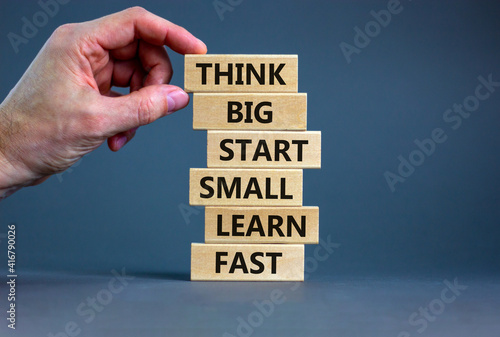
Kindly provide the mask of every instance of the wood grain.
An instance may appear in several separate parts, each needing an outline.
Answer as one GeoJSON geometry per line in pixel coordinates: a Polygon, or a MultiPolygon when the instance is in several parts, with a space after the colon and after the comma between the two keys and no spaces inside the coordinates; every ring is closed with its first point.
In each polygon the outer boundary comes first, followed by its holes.
{"type": "Polygon", "coordinates": [[[321,132],[316,131],[207,131],[207,166],[212,167],[257,168],[314,168],[319,169],[321,166],[321,132]]]}
{"type": "Polygon", "coordinates": [[[242,129],[251,130],[306,130],[307,126],[307,93],[302,93],[195,93],[193,96],[193,129],[198,130],[206,129],[211,130],[217,129],[222,130],[238,130],[242,129]]]}
{"type": "Polygon", "coordinates": [[[210,281],[214,280],[227,281],[304,281],[304,245],[262,244],[248,244],[244,245],[236,244],[204,244],[192,243],[191,248],[191,281],[210,281]]]}
{"type": "Polygon", "coordinates": [[[205,243],[285,243],[308,244],[317,244],[319,240],[319,207],[205,207],[205,243]]]}
{"type": "Polygon", "coordinates": [[[298,92],[298,55],[218,55],[214,54],[202,55],[195,55],[191,54],[185,56],[185,72],[184,76],[185,84],[185,90],[188,92],[298,92]],[[215,76],[218,66],[219,76],[215,76]],[[257,75],[256,77],[252,71],[248,69],[253,69],[257,75]],[[223,73],[230,73],[231,76],[223,75],[223,73]]]}
{"type": "Polygon", "coordinates": [[[302,170],[298,169],[210,169],[190,168],[190,204],[204,206],[216,205],[223,206],[302,206],[302,170]]]}

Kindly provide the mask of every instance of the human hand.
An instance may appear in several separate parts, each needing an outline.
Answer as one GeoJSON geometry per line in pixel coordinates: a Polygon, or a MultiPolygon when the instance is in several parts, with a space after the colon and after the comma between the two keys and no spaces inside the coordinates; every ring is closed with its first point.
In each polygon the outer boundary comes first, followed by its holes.
{"type": "Polygon", "coordinates": [[[51,175],[65,170],[107,140],[110,150],[117,151],[133,137],[137,128],[184,107],[189,103],[189,97],[182,89],[168,84],[172,76],[172,68],[164,44],[180,54],[206,54],[206,45],[184,29],[141,8],[132,8],[89,22],[63,25],[54,32],[15,87],[0,106],[0,200],[22,187],[41,183],[51,175]],[[113,86],[130,88],[130,94],[121,95],[111,90],[113,86]]]}

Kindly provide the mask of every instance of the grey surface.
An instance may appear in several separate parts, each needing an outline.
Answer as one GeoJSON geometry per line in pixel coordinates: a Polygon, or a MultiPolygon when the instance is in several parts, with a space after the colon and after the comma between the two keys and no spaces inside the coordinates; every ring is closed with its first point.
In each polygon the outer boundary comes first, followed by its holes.
{"type": "MultiPolygon", "coordinates": [[[[77,314],[77,308],[89,298],[98,298],[98,294],[109,287],[109,281],[115,277],[111,272],[103,276],[23,275],[20,285],[18,328],[14,333],[7,331],[4,324],[0,325],[0,336],[14,336],[33,337],[59,333],[70,322],[75,322],[80,330],[76,336],[111,337],[146,336],[150,337],[181,336],[231,336],[224,333],[238,336],[238,317],[254,322],[253,330],[240,332],[240,336],[350,336],[389,337],[416,336],[490,337],[498,336],[500,329],[500,285],[498,277],[457,277],[457,283],[466,289],[459,292],[454,301],[441,307],[432,302],[439,301],[446,281],[454,282],[455,276],[446,278],[406,279],[387,277],[381,278],[313,277],[305,283],[241,282],[191,282],[184,280],[187,275],[171,274],[140,276],[125,281],[126,286],[108,301],[106,297],[100,297],[106,301],[91,313],[77,314]],[[259,317],[255,301],[261,303],[270,300],[272,291],[281,293],[282,302],[259,317]],[[420,308],[427,308],[434,306],[429,312],[428,319],[419,312],[420,308]],[[408,320],[416,312],[419,317],[408,320]]],[[[446,298],[452,298],[453,292],[445,293],[446,298]]]]}

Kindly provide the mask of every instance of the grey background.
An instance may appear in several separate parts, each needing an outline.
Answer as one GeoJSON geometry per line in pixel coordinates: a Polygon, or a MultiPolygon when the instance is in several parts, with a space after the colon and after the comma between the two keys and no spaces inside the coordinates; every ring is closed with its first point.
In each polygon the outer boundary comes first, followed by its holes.
{"type": "MultiPolygon", "coordinates": [[[[473,94],[480,76],[500,80],[500,5],[495,1],[400,1],[404,9],[348,64],[339,47],[342,41],[353,45],[354,27],[362,27],[373,19],[369,11],[387,9],[387,1],[243,1],[220,19],[211,1],[73,1],[66,5],[16,54],[6,37],[9,32],[20,33],[22,16],[31,17],[39,8],[35,1],[1,2],[0,72],[2,76],[0,97],[6,96],[54,29],[62,23],[85,21],[137,4],[188,29],[207,44],[209,53],[299,54],[299,92],[308,92],[308,129],[323,131],[322,169],[304,171],[304,205],[320,207],[320,237],[341,244],[333,255],[319,265],[310,280],[343,276],[367,278],[384,276],[438,279],[495,274],[500,271],[500,177],[498,173],[500,166],[500,90],[494,93],[455,131],[443,119],[443,112],[473,94]],[[416,147],[413,140],[429,138],[434,128],[442,128],[448,137],[404,183],[396,184],[396,192],[391,192],[383,175],[385,171],[397,172],[399,154],[407,157],[416,147]]],[[[17,262],[20,273],[109,274],[113,268],[160,280],[185,280],[189,276],[190,242],[203,242],[203,208],[193,208],[197,212],[186,221],[178,208],[188,205],[188,168],[206,167],[206,132],[192,130],[192,105],[185,109],[139,130],[134,140],[118,153],[113,153],[104,146],[84,158],[71,171],[50,179],[42,185],[22,190],[0,203],[0,231],[5,233],[7,224],[17,223],[17,262]]],[[[175,72],[172,83],[183,87],[183,57],[169,52],[175,72]]],[[[5,257],[5,242],[0,242],[1,256],[5,257]]],[[[312,257],[313,247],[307,247],[307,256],[312,257]]],[[[219,289],[223,295],[225,285],[213,285],[219,289]]],[[[5,270],[7,263],[0,263],[0,270],[5,270]]],[[[410,312],[420,304],[413,303],[410,312]]]]}
{"type": "MultiPolygon", "coordinates": [[[[354,26],[362,27],[373,19],[368,12],[387,8],[387,2],[277,1],[244,1],[220,20],[211,1],[143,1],[138,4],[187,28],[206,43],[210,53],[291,53],[299,55],[299,92],[308,92],[308,129],[323,131],[322,169],[304,171],[304,205],[319,205],[321,213],[321,237],[330,236],[342,246],[337,255],[320,268],[323,273],[406,273],[461,269],[476,271],[499,271],[500,250],[499,146],[500,92],[494,92],[455,132],[442,119],[443,112],[473,93],[480,75],[500,80],[499,5],[494,2],[455,1],[451,2],[402,1],[403,10],[348,64],[339,47],[342,41],[353,45],[354,26]],[[400,155],[407,157],[416,147],[412,141],[430,137],[432,129],[444,128],[448,138],[404,183],[396,184],[396,192],[391,192],[382,174],[386,171],[396,172],[400,155]]],[[[203,241],[203,207],[186,222],[178,206],[188,204],[188,172],[191,167],[206,167],[206,132],[192,130],[192,106],[139,130],[135,139],[118,153],[112,153],[104,146],[86,157],[71,171],[52,178],[41,186],[23,189],[0,204],[0,220],[4,231],[8,223],[15,222],[18,227],[19,265],[26,269],[72,271],[108,271],[111,267],[126,266],[129,270],[149,272],[189,272],[190,243],[203,241]]],[[[53,30],[60,24],[87,20],[120,10],[135,3],[126,1],[73,1],[61,7],[58,14],[15,54],[6,36],[8,32],[20,33],[23,16],[30,16],[40,9],[35,2],[2,4],[0,71],[2,75],[1,97],[6,96],[53,30]]],[[[183,87],[183,57],[170,52],[175,72],[172,83],[183,87]]]]}

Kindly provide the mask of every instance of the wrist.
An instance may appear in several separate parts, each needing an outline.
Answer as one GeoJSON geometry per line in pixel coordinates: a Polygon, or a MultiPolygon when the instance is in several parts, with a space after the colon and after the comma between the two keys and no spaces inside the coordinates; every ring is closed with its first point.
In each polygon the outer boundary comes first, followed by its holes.
{"type": "Polygon", "coordinates": [[[9,158],[8,150],[14,147],[11,140],[12,130],[10,129],[12,126],[12,112],[7,109],[5,101],[0,104],[0,201],[27,185],[20,178],[20,176],[24,170],[17,168],[13,165],[12,158],[9,158]]]}
{"type": "Polygon", "coordinates": [[[22,188],[22,186],[15,184],[10,176],[9,171],[12,171],[13,168],[5,157],[2,151],[0,151],[0,200],[1,200],[9,196],[18,190],[22,188]]]}

